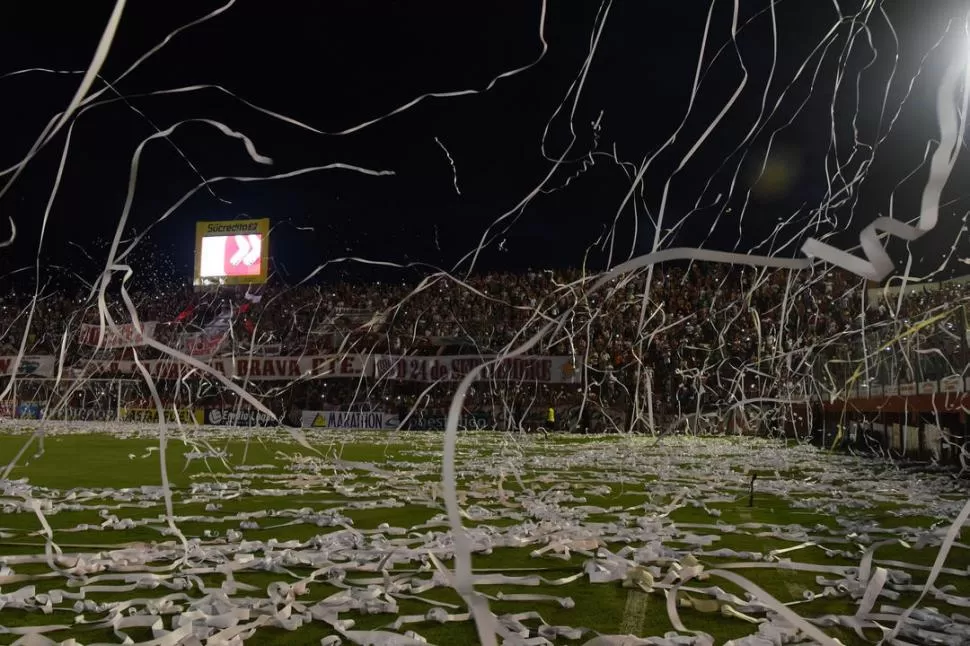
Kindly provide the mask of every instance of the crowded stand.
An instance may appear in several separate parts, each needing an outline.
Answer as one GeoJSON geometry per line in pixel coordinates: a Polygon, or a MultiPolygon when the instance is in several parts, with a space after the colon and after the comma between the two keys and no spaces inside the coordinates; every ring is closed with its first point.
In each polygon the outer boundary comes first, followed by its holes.
{"type": "MultiPolygon", "coordinates": [[[[555,379],[486,379],[473,385],[465,401],[465,412],[495,426],[586,430],[595,426],[626,430],[647,424],[646,409],[659,420],[757,397],[833,397],[864,373],[865,380],[919,380],[963,373],[959,360],[966,344],[962,304],[966,298],[963,281],[917,286],[898,296],[898,289],[875,289],[845,274],[759,270],[714,264],[657,267],[649,279],[646,271],[617,281],[592,296],[587,295],[594,278],[577,269],[484,274],[461,280],[439,273],[410,281],[286,286],[226,287],[203,291],[184,286],[130,293],[140,321],[152,326],[147,335],[163,346],[136,343],[105,345],[101,330],[103,314],[122,326],[132,320],[121,298],[108,296],[105,313],[87,294],[40,294],[29,329],[25,329],[34,294],[5,293],[0,300],[0,357],[32,356],[53,356],[65,381],[55,397],[51,380],[17,379],[20,400],[62,400],[62,406],[80,410],[103,396],[129,408],[152,408],[152,397],[133,370],[133,362],[166,359],[166,347],[193,358],[358,356],[365,363],[378,356],[461,357],[498,355],[524,342],[542,326],[566,313],[559,329],[527,354],[563,359],[555,379]],[[125,379],[124,394],[108,382],[125,379]]],[[[454,389],[428,380],[395,379],[376,373],[352,380],[300,374],[248,381],[244,387],[282,419],[299,424],[299,410],[383,410],[413,427],[442,425],[454,389]]],[[[167,405],[177,400],[191,406],[238,406],[238,397],[213,378],[189,393],[180,379],[158,379],[157,392],[167,405]]]]}

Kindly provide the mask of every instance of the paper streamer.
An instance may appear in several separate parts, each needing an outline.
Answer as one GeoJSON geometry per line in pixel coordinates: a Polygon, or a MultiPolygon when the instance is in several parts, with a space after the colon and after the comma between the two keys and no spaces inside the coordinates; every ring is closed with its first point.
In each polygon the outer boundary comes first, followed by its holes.
{"type": "Polygon", "coordinates": [[[929,177],[922,196],[919,220],[914,227],[889,217],[880,217],[863,229],[860,235],[860,242],[866,261],[813,238],[808,238],[802,247],[803,253],[843,268],[861,277],[880,282],[893,271],[894,263],[879,240],[877,232],[882,231],[908,241],[914,241],[935,227],[939,217],[940,197],[954,167],[962,144],[970,95],[970,64],[965,60],[956,59],[949,65],[943,77],[937,97],[937,114],[940,130],[940,143],[932,158],[929,177]],[[956,90],[960,88],[959,105],[954,104],[956,90]]]}

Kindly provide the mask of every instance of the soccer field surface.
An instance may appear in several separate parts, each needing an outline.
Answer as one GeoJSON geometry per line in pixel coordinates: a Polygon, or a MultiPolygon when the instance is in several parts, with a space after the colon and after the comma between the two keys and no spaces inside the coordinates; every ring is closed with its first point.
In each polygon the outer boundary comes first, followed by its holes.
{"type": "MultiPolygon", "coordinates": [[[[264,644],[401,643],[469,644],[479,640],[467,607],[449,583],[455,560],[441,489],[442,434],[306,432],[309,449],[283,430],[170,429],[165,453],[175,524],[167,523],[157,428],[45,424],[42,452],[31,428],[3,426],[0,444],[4,464],[21,455],[3,483],[0,563],[0,643],[153,643],[264,644]],[[46,638],[28,641],[23,634],[40,632],[46,638]]],[[[474,584],[502,625],[531,643],[582,644],[600,635],[683,636],[681,643],[718,643],[759,634],[778,644],[792,621],[777,614],[776,601],[843,644],[875,642],[896,625],[899,614],[915,605],[898,636],[909,643],[930,643],[936,634],[955,644],[970,638],[968,570],[970,551],[957,537],[933,583],[921,597],[948,530],[967,502],[966,486],[951,475],[758,439],[526,436],[478,432],[460,434],[456,464],[463,521],[471,541],[474,584]],[[755,473],[753,506],[748,494],[755,473]]]]}

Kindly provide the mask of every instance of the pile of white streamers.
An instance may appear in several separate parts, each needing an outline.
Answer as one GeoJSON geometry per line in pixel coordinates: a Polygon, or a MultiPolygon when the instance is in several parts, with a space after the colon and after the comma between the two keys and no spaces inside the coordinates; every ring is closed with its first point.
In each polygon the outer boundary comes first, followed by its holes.
{"type": "MultiPolygon", "coordinates": [[[[493,616],[505,644],[541,645],[579,640],[584,644],[711,644],[712,637],[683,624],[677,608],[719,613],[724,621],[749,622],[753,634],[733,644],[783,644],[798,639],[833,644],[820,628],[837,625],[859,633],[872,628],[896,643],[959,644],[970,638],[970,616],[943,614],[921,603],[924,597],[970,609],[970,599],[933,583],[940,573],[965,577],[970,571],[943,567],[948,550],[970,548],[954,541],[970,510],[961,503],[966,489],[952,477],[890,468],[874,460],[837,455],[798,445],[780,451],[773,440],[672,437],[659,444],[647,438],[596,438],[567,442],[531,436],[511,444],[502,434],[474,433],[462,444],[454,462],[462,477],[458,493],[471,554],[487,555],[500,548],[526,549],[537,565],[505,572],[473,570],[472,580],[488,600],[526,603],[525,612],[493,616]],[[648,638],[596,634],[582,626],[549,625],[542,619],[541,606],[574,607],[572,598],[540,594],[502,594],[501,586],[562,586],[576,581],[621,584],[633,595],[646,594],[664,604],[675,633],[648,638]],[[765,522],[723,523],[719,506],[743,510],[753,472],[758,473],[757,496],[756,512],[772,504],[830,517],[834,522],[809,526],[765,522]],[[754,568],[815,573],[816,586],[804,588],[802,599],[784,604],[739,574],[754,568]],[[880,558],[879,549],[891,545],[941,550],[934,567],[880,558]],[[734,551],[717,543],[743,537],[789,544],[766,552],[734,551]],[[852,614],[806,617],[816,600],[841,598],[852,614]],[[674,522],[669,516],[686,507],[701,510],[711,519],[701,523],[674,522]],[[800,552],[853,561],[851,566],[797,561],[800,552]],[[858,519],[862,511],[887,507],[892,523],[858,519]],[[628,504],[607,507],[588,504],[587,497],[608,498],[622,495],[628,504]],[[904,608],[893,603],[905,592],[920,592],[920,603],[904,608]],[[932,529],[908,525],[905,516],[937,517],[932,529]],[[740,597],[717,586],[726,580],[746,591],[740,597]]],[[[138,644],[238,644],[264,626],[293,630],[311,622],[323,622],[335,632],[323,644],[418,644],[422,625],[472,619],[466,610],[422,595],[432,589],[456,585],[443,563],[455,557],[455,542],[436,481],[437,440],[429,433],[327,435],[324,446],[347,442],[412,446],[386,462],[362,463],[279,451],[272,463],[223,468],[224,451],[201,448],[244,437],[239,430],[206,430],[186,435],[185,460],[208,460],[210,470],[194,473],[191,487],[173,491],[180,505],[204,506],[205,513],[176,516],[173,521],[206,527],[182,544],[169,530],[161,487],[49,490],[19,479],[3,482],[3,517],[36,516],[35,529],[0,528],[7,545],[46,537],[47,553],[8,555],[0,559],[0,605],[64,618],[49,624],[1,630],[22,636],[15,644],[78,644],[77,638],[56,642],[45,636],[86,627],[110,628],[125,643],[134,643],[125,630],[149,627],[154,638],[138,644]],[[402,507],[428,510],[431,520],[411,528],[383,524],[372,530],[355,528],[348,511],[402,507]],[[389,617],[381,629],[354,630],[354,616],[397,615],[402,598],[428,604],[426,614],[389,617]],[[296,525],[322,528],[307,541],[248,538],[248,533],[296,525]],[[219,513],[224,503],[249,496],[279,498],[269,511],[219,513]],[[158,541],[110,545],[111,532],[139,528],[158,531],[158,541]],[[102,522],[50,528],[59,513],[96,513],[102,522]],[[106,545],[65,548],[75,532],[104,532],[106,545]],[[248,572],[279,576],[263,590],[235,580],[248,572]],[[106,593],[127,595],[126,601],[97,602],[88,596],[106,593]],[[315,583],[340,589],[324,599],[312,594],[315,583]],[[313,506],[286,507],[287,496],[314,499],[313,506]],[[29,566],[47,563],[51,571],[39,574],[29,566]]],[[[54,425],[46,441],[93,431],[90,424],[54,425]]],[[[117,428],[122,438],[151,440],[153,428],[117,428]]],[[[625,627],[642,625],[645,606],[628,605],[625,627]]],[[[261,429],[264,442],[285,443],[290,436],[261,429]]],[[[150,451],[131,460],[152,459],[150,451]]]]}

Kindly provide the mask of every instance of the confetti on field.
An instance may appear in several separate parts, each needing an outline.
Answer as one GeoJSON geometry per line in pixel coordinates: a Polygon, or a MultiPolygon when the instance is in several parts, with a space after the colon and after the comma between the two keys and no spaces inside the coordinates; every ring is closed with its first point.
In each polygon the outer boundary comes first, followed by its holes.
{"type": "MultiPolygon", "coordinates": [[[[944,537],[947,525],[964,516],[965,486],[947,475],[892,468],[877,460],[834,455],[794,444],[782,449],[767,440],[672,437],[659,445],[649,438],[607,436],[554,438],[475,432],[462,437],[455,460],[476,590],[491,602],[497,623],[513,643],[621,643],[616,629],[627,626],[656,643],[762,643],[754,639],[825,633],[844,640],[898,620],[925,585],[930,596],[913,606],[901,639],[967,639],[961,611],[967,602],[966,546],[944,537]],[[946,567],[930,567],[940,545],[952,551],[946,567]],[[748,488],[751,474],[758,473],[754,505],[748,506],[748,488]],[[798,610],[794,624],[785,609],[798,610]]],[[[190,637],[218,644],[237,633],[284,644],[307,627],[329,644],[327,634],[354,643],[392,643],[405,637],[437,643],[467,643],[475,634],[446,567],[455,550],[438,480],[439,438],[433,433],[341,433],[311,435],[312,455],[281,432],[266,431],[241,464],[247,432],[216,428],[194,431],[170,446],[170,466],[186,461],[170,483],[177,533],[171,532],[162,487],[143,483],[144,460],[156,461],[153,427],[125,425],[100,433],[83,424],[51,424],[44,462],[17,469],[5,486],[2,564],[6,613],[13,609],[39,610],[55,622],[7,622],[14,634],[41,633],[55,639],[79,626],[123,640],[136,634],[175,643],[190,637]],[[105,472],[71,476],[71,460],[113,465],[105,472]]],[[[13,446],[24,432],[8,426],[0,446],[13,446]]]]}

